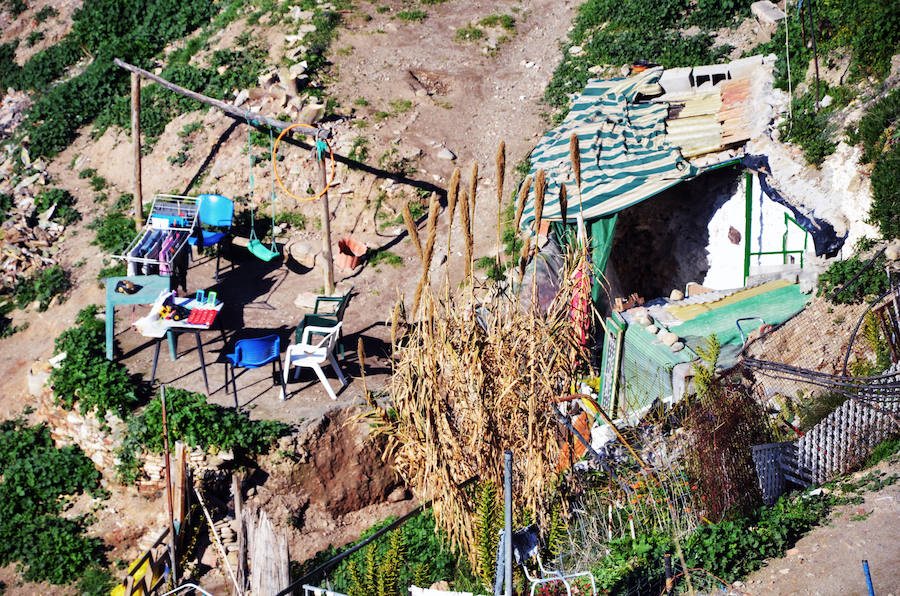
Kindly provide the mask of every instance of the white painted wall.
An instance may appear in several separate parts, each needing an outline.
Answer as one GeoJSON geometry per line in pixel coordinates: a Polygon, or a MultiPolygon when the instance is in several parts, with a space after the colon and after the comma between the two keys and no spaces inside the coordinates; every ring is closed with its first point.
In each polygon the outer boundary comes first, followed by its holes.
{"type": "MultiPolygon", "coordinates": [[[[743,286],[743,268],[747,238],[745,216],[746,201],[745,196],[745,177],[742,176],[735,192],[714,215],[708,226],[709,242],[707,249],[709,269],[701,285],[718,290],[738,288],[743,286]],[[735,245],[729,238],[729,231],[732,226],[740,233],[740,241],[735,245]]],[[[754,174],[752,181],[752,204],[751,227],[749,241],[752,252],[781,251],[785,232],[785,214],[792,215],[790,210],[764,196],[761,191],[758,179],[754,174]]],[[[784,266],[783,256],[778,255],[751,256],[750,275],[776,270],[784,266]]],[[[787,227],[787,249],[792,250],[803,250],[805,232],[791,222],[787,227]]],[[[813,239],[809,238],[804,262],[814,254],[813,239]]],[[[792,256],[796,264],[800,264],[800,255],[789,255],[788,265],[792,256]]]]}

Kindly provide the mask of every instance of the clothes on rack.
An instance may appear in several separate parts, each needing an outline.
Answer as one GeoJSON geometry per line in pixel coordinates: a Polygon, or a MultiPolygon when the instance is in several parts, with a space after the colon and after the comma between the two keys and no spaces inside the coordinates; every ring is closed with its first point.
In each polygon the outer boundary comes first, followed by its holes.
{"type": "Polygon", "coordinates": [[[127,275],[132,276],[140,274],[147,275],[159,274],[164,275],[172,275],[175,268],[173,264],[181,250],[186,244],[186,232],[178,230],[156,230],[149,228],[135,245],[134,249],[127,254],[127,275]]]}

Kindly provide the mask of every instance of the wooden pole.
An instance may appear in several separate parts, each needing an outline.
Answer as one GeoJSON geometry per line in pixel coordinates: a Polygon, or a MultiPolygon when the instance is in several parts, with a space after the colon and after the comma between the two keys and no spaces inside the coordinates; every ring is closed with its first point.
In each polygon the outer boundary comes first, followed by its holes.
{"type": "Polygon", "coordinates": [[[161,395],[162,417],[165,466],[166,496],[167,494],[169,526],[169,546],[171,562],[171,568],[170,566],[173,587],[178,585],[176,563],[174,516],[169,449],[167,427],[165,392],[165,386],[161,386],[161,395]]]}
{"type": "MultiPolygon", "coordinates": [[[[114,64],[141,77],[149,79],[172,91],[218,109],[235,117],[260,123],[279,130],[287,128],[292,123],[282,121],[260,114],[241,109],[234,105],[194,92],[170,82],[152,73],[122,61],[116,57],[114,64]]],[[[311,126],[297,126],[298,130],[306,134],[318,135],[318,138],[330,138],[330,130],[311,126]]]]}
{"type": "Polygon", "coordinates": [[[320,187],[322,191],[322,219],[323,241],[322,249],[324,261],[323,267],[325,286],[325,295],[331,295],[334,291],[334,282],[333,259],[331,244],[330,216],[330,212],[327,188],[326,169],[324,151],[320,154],[315,146],[313,150],[317,152],[317,158],[320,187]]]}
{"type": "Polygon", "coordinates": [[[140,87],[141,89],[140,76],[136,73],[132,72],[131,77],[131,123],[133,144],[134,166],[134,191],[133,202],[135,213],[136,228],[139,232],[144,225],[143,216],[141,162],[140,117],[140,87]]]}

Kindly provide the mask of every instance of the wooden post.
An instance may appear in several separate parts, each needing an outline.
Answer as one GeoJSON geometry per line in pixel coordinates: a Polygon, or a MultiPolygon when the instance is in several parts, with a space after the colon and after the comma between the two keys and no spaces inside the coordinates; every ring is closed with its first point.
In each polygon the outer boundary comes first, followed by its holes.
{"type": "Polygon", "coordinates": [[[134,204],[136,228],[139,232],[144,224],[143,218],[141,162],[140,119],[140,87],[141,89],[140,76],[136,73],[132,72],[131,77],[131,121],[133,145],[134,165],[134,204]]]}
{"type": "Polygon", "coordinates": [[[324,152],[319,153],[317,147],[313,146],[316,152],[319,175],[319,182],[322,193],[322,216],[323,242],[322,250],[323,254],[323,267],[325,286],[325,295],[331,295],[334,291],[334,282],[333,259],[331,244],[330,212],[327,188],[325,157],[324,152]]]}
{"type": "Polygon", "coordinates": [[[171,569],[172,585],[178,585],[177,578],[175,543],[175,532],[173,514],[173,506],[172,485],[170,469],[170,461],[167,427],[165,391],[165,386],[161,386],[161,393],[162,419],[163,430],[165,471],[166,491],[168,507],[169,529],[169,545],[171,561],[171,569]]]}

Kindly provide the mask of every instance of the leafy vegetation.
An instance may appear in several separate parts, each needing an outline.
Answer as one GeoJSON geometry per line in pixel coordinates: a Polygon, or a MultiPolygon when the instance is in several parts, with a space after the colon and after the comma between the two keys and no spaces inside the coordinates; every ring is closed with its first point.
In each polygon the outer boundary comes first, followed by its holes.
{"type": "Polygon", "coordinates": [[[478,21],[478,25],[486,27],[499,27],[511,32],[515,30],[515,20],[513,16],[505,14],[502,15],[498,14],[493,14],[478,21]]]}
{"type": "Polygon", "coordinates": [[[874,161],[883,153],[888,141],[897,139],[898,124],[900,124],[900,89],[895,89],[868,108],[855,130],[849,135],[851,142],[862,145],[863,153],[860,159],[860,163],[869,163],[874,161]]]}
{"type": "Polygon", "coordinates": [[[119,97],[127,97],[128,73],[112,64],[112,60],[117,57],[132,63],[142,64],[162,49],[171,40],[183,37],[214,16],[217,6],[212,0],[187,0],[180,2],[165,0],[99,0],[85,4],[74,13],[72,31],[65,39],[32,58],[19,72],[8,76],[16,77],[15,86],[26,89],[43,90],[27,113],[24,129],[29,136],[32,156],[53,156],[70,143],[79,127],[89,123],[119,97]],[[93,56],[93,61],[78,75],[51,87],[50,83],[57,79],[82,56],[82,49],[93,56]]]}
{"type": "Polygon", "coordinates": [[[77,402],[82,415],[92,411],[99,420],[103,420],[107,412],[111,412],[124,420],[128,412],[138,403],[141,390],[139,383],[129,375],[127,368],[121,364],[105,359],[105,322],[98,318],[99,306],[92,305],[78,312],[74,326],[58,336],[55,342],[55,353],[67,353],[59,368],[53,368],[50,379],[57,404],[71,410],[77,402]]]}
{"type": "Polygon", "coordinates": [[[18,308],[24,309],[36,301],[38,302],[37,311],[42,312],[46,311],[54,297],[62,295],[72,286],[67,272],[59,263],[39,271],[28,277],[18,276],[16,282],[11,291],[11,297],[18,308]]]}
{"type": "Polygon", "coordinates": [[[396,18],[404,21],[411,22],[420,22],[424,21],[428,14],[424,11],[419,9],[415,9],[411,10],[401,11],[396,14],[396,18]]]}
{"type": "Polygon", "coordinates": [[[618,66],[642,58],[650,60],[669,68],[719,62],[730,50],[730,46],[713,47],[713,38],[706,32],[690,36],[685,35],[679,30],[694,24],[705,24],[729,21],[734,15],[747,13],[750,2],[746,0],[700,1],[696,5],[686,0],[665,0],[654,4],[653,10],[648,10],[646,4],[638,0],[589,0],[579,7],[562,60],[545,92],[545,97],[551,105],[565,111],[569,94],[580,92],[589,77],[588,68],[598,64],[618,66]],[[575,46],[582,47],[582,52],[571,53],[567,50],[575,46]]]}
{"type": "Polygon", "coordinates": [[[94,220],[88,227],[94,231],[96,235],[92,243],[97,246],[106,253],[114,255],[121,254],[134,238],[136,227],[134,219],[117,210],[114,209],[94,220]]]}
{"type": "MultiPolygon", "coordinates": [[[[82,578],[90,568],[93,575],[103,558],[103,544],[98,538],[86,536],[85,530],[90,518],[82,515],[74,518],[58,516],[72,497],[86,490],[95,497],[106,497],[99,485],[100,475],[91,462],[76,445],[57,449],[46,426],[29,426],[20,419],[0,422],[0,468],[3,472],[0,488],[0,566],[18,561],[25,581],[47,581],[54,584],[69,584],[82,578]]],[[[89,591],[81,593],[97,594],[103,591],[89,591]]]]}
{"type": "Polygon", "coordinates": [[[826,297],[836,304],[850,304],[857,303],[882,295],[887,289],[887,278],[884,272],[885,260],[884,256],[879,257],[857,280],[853,285],[833,297],[832,294],[846,284],[860,272],[870,259],[860,259],[859,255],[855,255],[846,259],[832,263],[826,271],[819,276],[817,295],[826,297]]]}
{"type": "Polygon", "coordinates": [[[900,90],[894,90],[871,106],[860,122],[857,130],[850,134],[851,141],[861,143],[863,147],[862,162],[874,162],[871,178],[873,200],[869,213],[871,222],[877,225],[883,237],[887,239],[900,238],[900,188],[896,183],[896,173],[900,167],[900,90]]]}
{"type": "MultiPolygon", "coordinates": [[[[168,389],[166,393],[168,430],[170,445],[179,439],[192,447],[198,447],[207,451],[229,450],[239,448],[255,453],[265,453],[276,439],[290,430],[290,425],[276,421],[266,420],[251,420],[248,413],[206,402],[204,395],[179,389],[168,389]]],[[[124,482],[131,483],[137,479],[140,465],[138,454],[143,450],[158,454],[163,451],[161,398],[158,394],[140,414],[131,417],[119,456],[122,462],[117,471],[124,482]]]]}
{"type": "Polygon", "coordinates": [[[857,93],[848,87],[830,88],[826,85],[822,85],[821,96],[830,95],[834,100],[829,106],[816,108],[814,91],[810,91],[798,98],[792,100],[793,121],[784,121],[780,128],[784,139],[798,143],[803,148],[805,158],[809,164],[818,165],[829,155],[833,153],[836,147],[835,139],[839,123],[833,122],[831,116],[834,111],[847,105],[857,93]]]}
{"type": "MultiPolygon", "coordinates": [[[[329,574],[334,590],[350,594],[361,594],[371,596],[382,593],[396,595],[404,593],[407,585],[414,583],[419,586],[427,586],[436,581],[447,580],[457,589],[472,589],[476,581],[468,567],[466,560],[444,546],[447,542],[445,534],[437,527],[432,513],[429,509],[412,518],[401,527],[378,538],[372,544],[341,561],[329,574]],[[396,564],[396,553],[401,554],[399,565],[396,564]],[[389,591],[395,584],[400,590],[389,591]],[[375,591],[364,591],[373,585],[375,591]],[[377,590],[380,584],[383,591],[377,590]]],[[[297,572],[310,570],[341,552],[348,549],[393,522],[395,518],[389,518],[367,529],[357,542],[338,549],[332,547],[320,552],[297,572]]]]}
{"type": "Polygon", "coordinates": [[[457,29],[454,35],[454,40],[458,42],[465,42],[478,41],[484,37],[484,30],[472,24],[469,24],[464,27],[457,29]]]}
{"type": "Polygon", "coordinates": [[[73,207],[75,200],[70,193],[66,190],[58,188],[52,188],[35,195],[35,207],[38,213],[43,213],[52,207],[56,207],[50,220],[66,225],[71,224],[81,219],[80,213],[73,207]]]}

